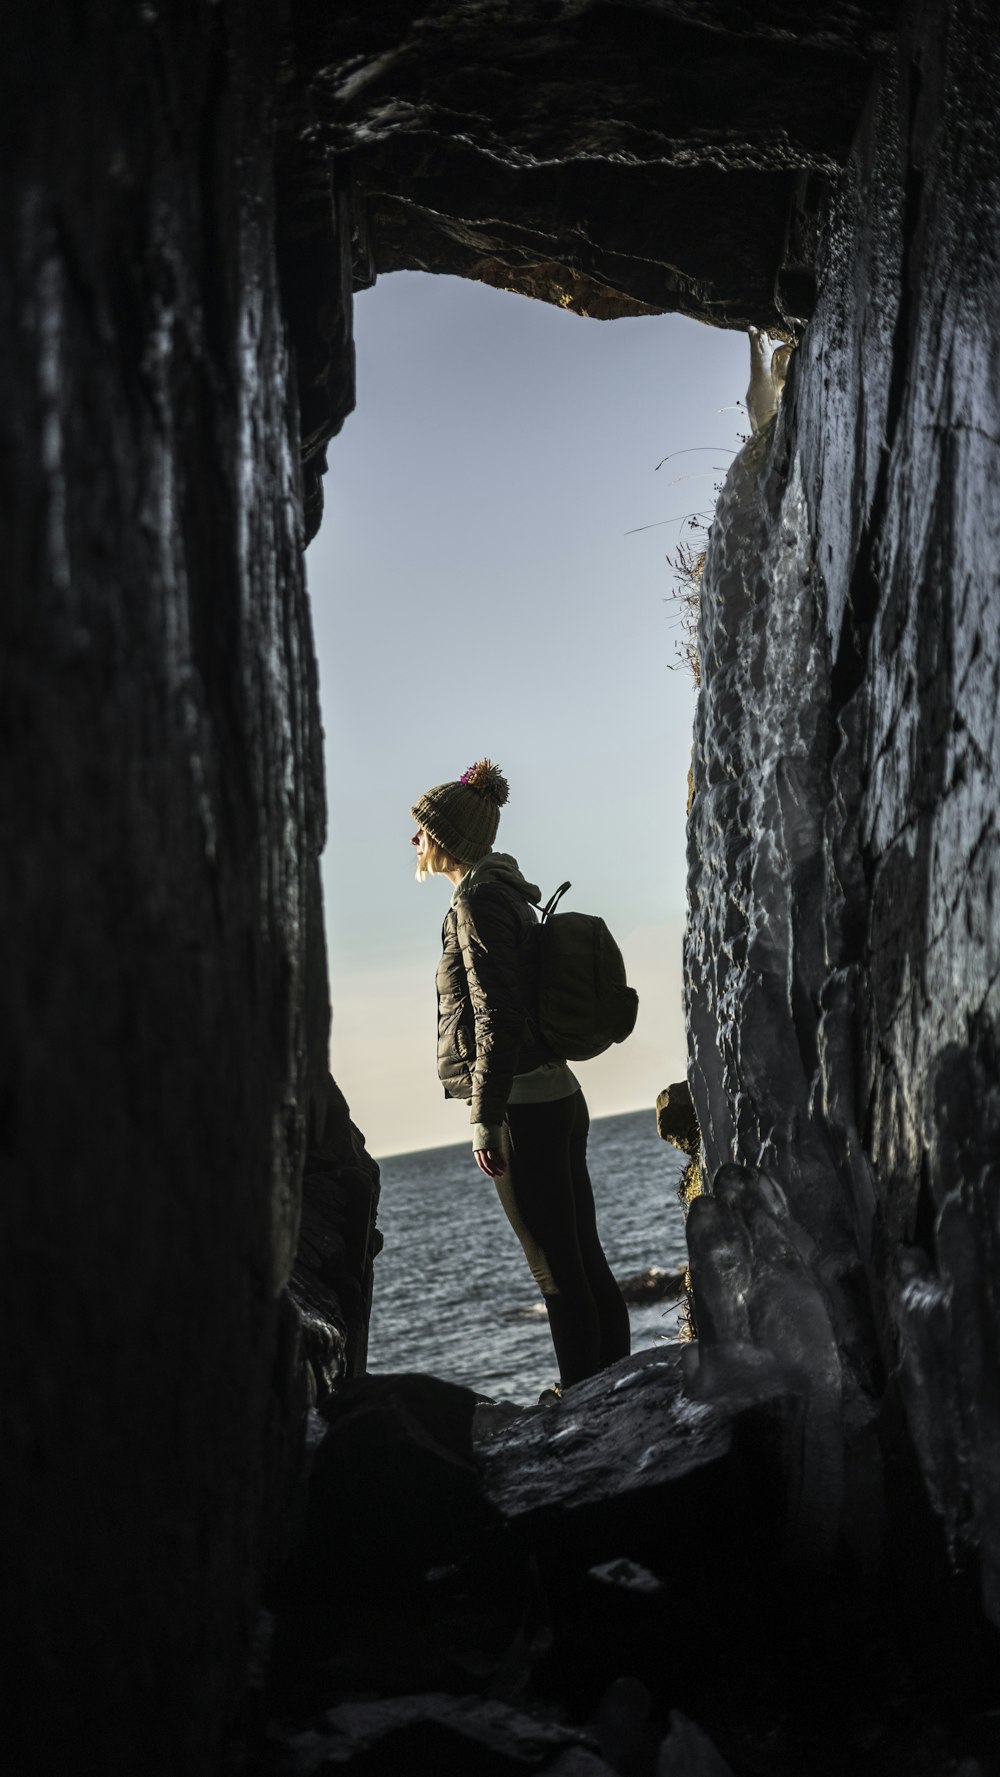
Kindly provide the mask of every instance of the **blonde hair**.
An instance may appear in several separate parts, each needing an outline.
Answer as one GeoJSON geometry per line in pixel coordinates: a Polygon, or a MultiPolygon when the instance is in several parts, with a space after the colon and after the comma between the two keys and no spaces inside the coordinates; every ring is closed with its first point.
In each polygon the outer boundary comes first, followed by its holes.
{"type": "Polygon", "coordinates": [[[422,882],[435,874],[447,874],[449,870],[462,867],[456,859],[452,858],[425,827],[424,832],[428,842],[427,848],[423,855],[418,857],[415,875],[418,882],[422,882]]]}

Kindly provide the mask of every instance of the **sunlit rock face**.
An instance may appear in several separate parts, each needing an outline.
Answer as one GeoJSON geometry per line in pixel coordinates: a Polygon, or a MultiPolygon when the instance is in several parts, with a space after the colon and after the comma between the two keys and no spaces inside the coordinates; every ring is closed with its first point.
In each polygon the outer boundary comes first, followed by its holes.
{"type": "MultiPolygon", "coordinates": [[[[998,546],[1000,171],[994,122],[1000,67],[992,8],[975,2],[929,8],[884,67],[846,174],[826,214],[819,265],[820,302],[795,358],[778,421],[744,450],[725,486],[705,571],[690,859],[688,982],[692,1083],[706,1146],[706,1172],[732,1160],[767,1173],[788,1206],[787,1239],[806,1256],[839,1339],[850,1443],[884,1386],[865,1355],[876,1349],[899,1389],[927,1494],[958,1557],[976,1558],[988,1615],[1000,1623],[1000,1390],[996,1199],[1000,1146],[997,1020],[1000,1014],[998,546]]],[[[714,1229],[711,1210],[690,1222],[694,1258],[709,1279],[752,1243],[745,1227],[714,1229]]],[[[747,1272],[759,1298],[768,1292],[766,1253],[747,1272]]]]}

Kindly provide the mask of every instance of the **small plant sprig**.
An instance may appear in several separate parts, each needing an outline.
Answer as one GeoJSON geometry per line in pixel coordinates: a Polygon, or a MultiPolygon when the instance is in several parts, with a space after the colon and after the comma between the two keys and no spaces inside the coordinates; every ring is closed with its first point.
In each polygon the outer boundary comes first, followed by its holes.
{"type": "Polygon", "coordinates": [[[674,585],[668,597],[676,609],[675,626],[681,631],[675,646],[676,661],[670,665],[670,670],[688,670],[696,687],[701,687],[701,672],[697,641],[702,579],[706,560],[708,533],[711,513],[688,520],[688,529],[694,532],[693,539],[680,541],[673,553],[667,552],[666,560],[674,578],[674,585]]]}
{"type": "MultiPolygon", "coordinates": [[[[675,583],[668,598],[677,611],[674,626],[680,629],[680,636],[676,644],[676,660],[669,664],[671,670],[684,670],[690,673],[696,687],[700,686],[701,674],[697,643],[701,585],[706,556],[708,535],[714,514],[714,499],[712,507],[677,515],[672,518],[633,528],[629,534],[670,524],[682,525],[693,535],[679,541],[673,553],[665,555],[675,583]]],[[[677,456],[703,451],[712,454],[737,454],[729,447],[703,446],[672,452],[655,465],[657,471],[677,456]]],[[[673,478],[670,485],[722,472],[722,466],[714,464],[711,470],[686,474],[673,478]]],[[[722,483],[716,480],[712,490],[717,499],[722,483]]]]}

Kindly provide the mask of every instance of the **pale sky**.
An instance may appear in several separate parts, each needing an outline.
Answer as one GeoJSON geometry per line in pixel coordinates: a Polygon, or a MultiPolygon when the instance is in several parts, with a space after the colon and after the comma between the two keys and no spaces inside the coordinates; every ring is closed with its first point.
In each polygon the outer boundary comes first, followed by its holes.
{"type": "Polygon", "coordinates": [[[673,316],[597,322],[463,280],[412,273],[388,275],[356,300],[358,407],[330,448],[323,527],[306,555],[320,668],[330,826],[323,868],[333,1007],[332,1070],[375,1157],[469,1139],[467,1107],[445,1102],[436,1078],[434,975],[451,887],[443,878],[415,883],[410,806],[421,793],[489,755],[511,783],[495,849],[511,852],[545,898],[566,877],[574,884],[563,905],[602,914],[620,943],[641,1007],[632,1039],[577,1069],[593,1116],[653,1106],[657,1091],[686,1072],[681,997],[681,944],[685,899],[685,805],[695,691],[688,673],[672,667],[679,630],[666,554],[687,534],[681,516],[707,507],[748,423],[741,405],[750,367],[746,338],[673,316]]]}

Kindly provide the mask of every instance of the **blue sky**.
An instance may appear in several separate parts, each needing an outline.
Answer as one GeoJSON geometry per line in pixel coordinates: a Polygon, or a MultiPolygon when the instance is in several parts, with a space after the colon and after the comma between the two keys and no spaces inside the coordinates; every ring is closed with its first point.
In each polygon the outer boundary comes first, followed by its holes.
{"type": "Polygon", "coordinates": [[[747,424],[741,405],[750,363],[746,339],[673,316],[597,322],[465,281],[410,273],[385,277],[356,300],[358,407],[330,448],[324,524],[307,555],[323,704],[330,831],[323,868],[334,1017],[331,1067],[375,1156],[468,1139],[466,1107],[444,1103],[435,1075],[434,974],[450,885],[413,881],[411,802],[486,754],[502,766],[512,789],[496,841],[547,894],[568,876],[574,887],[564,904],[603,914],[621,944],[641,1007],[630,1042],[578,1070],[594,1116],[653,1104],[658,1089],[685,1072],[679,956],[684,912],[684,815],[695,689],[686,672],[674,670],[678,632],[666,554],[686,532],[679,516],[707,506],[747,424]]]}

